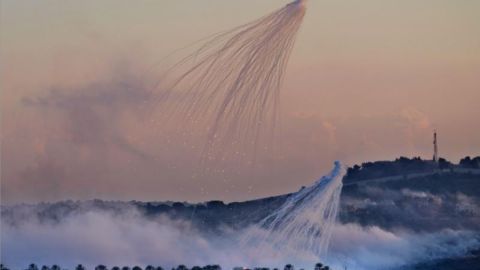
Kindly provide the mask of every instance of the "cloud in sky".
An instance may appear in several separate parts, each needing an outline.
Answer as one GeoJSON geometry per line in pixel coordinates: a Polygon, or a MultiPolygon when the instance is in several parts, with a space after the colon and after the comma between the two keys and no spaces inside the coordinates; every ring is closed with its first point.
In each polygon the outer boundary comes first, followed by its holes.
{"type": "Polygon", "coordinates": [[[92,83],[75,90],[55,89],[50,90],[46,96],[34,97],[24,97],[21,103],[27,107],[39,110],[41,114],[48,115],[49,112],[59,116],[64,134],[66,140],[79,147],[94,148],[104,148],[108,145],[113,145],[122,150],[145,159],[147,155],[130,144],[121,132],[121,119],[128,113],[140,113],[146,108],[150,98],[150,91],[147,90],[142,82],[134,78],[116,78],[111,81],[92,83]]]}
{"type": "Polygon", "coordinates": [[[383,157],[383,153],[390,152],[399,153],[391,157],[430,150],[431,125],[427,116],[414,108],[404,109],[394,114],[362,115],[341,119],[334,117],[325,117],[315,112],[288,112],[284,114],[274,151],[268,153],[262,148],[259,155],[255,178],[251,178],[251,166],[243,166],[234,162],[212,165],[213,174],[203,176],[196,171],[201,139],[193,137],[195,133],[178,135],[178,128],[171,128],[182,124],[174,119],[166,122],[152,104],[153,96],[145,80],[140,79],[125,68],[119,73],[117,68],[108,73],[100,74],[97,80],[82,83],[69,87],[52,87],[43,94],[34,96],[25,96],[20,100],[19,109],[29,117],[17,119],[22,125],[10,125],[11,129],[4,138],[9,142],[2,147],[3,157],[5,163],[3,201],[33,201],[96,197],[118,199],[144,198],[149,199],[161,198],[168,199],[205,200],[216,198],[238,200],[289,192],[309,183],[319,175],[334,160],[340,159],[348,163],[367,160],[372,156],[383,157]],[[428,143],[422,149],[423,139],[428,143]],[[173,197],[164,198],[167,193],[173,197]],[[406,145],[411,147],[405,152],[406,145]]]}

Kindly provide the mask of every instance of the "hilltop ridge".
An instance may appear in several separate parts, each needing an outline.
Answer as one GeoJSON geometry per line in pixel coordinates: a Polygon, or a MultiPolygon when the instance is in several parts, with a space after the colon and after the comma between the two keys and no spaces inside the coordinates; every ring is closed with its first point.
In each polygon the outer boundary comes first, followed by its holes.
{"type": "MultiPolygon", "coordinates": [[[[404,228],[417,231],[439,230],[443,228],[477,228],[480,223],[480,157],[462,159],[458,165],[442,159],[438,164],[418,158],[409,159],[401,157],[393,161],[368,162],[349,168],[344,178],[339,218],[342,223],[356,223],[366,226],[376,226],[387,229],[404,228]]],[[[1,206],[2,222],[17,223],[34,218],[42,222],[60,222],[70,216],[92,211],[106,211],[115,214],[120,214],[128,209],[137,211],[149,218],[164,216],[174,219],[188,220],[201,230],[207,232],[216,232],[223,227],[241,228],[257,222],[282,205],[292,193],[241,202],[226,203],[216,200],[195,204],[180,202],[105,201],[101,200],[79,201],[68,201],[30,205],[1,206]]]]}

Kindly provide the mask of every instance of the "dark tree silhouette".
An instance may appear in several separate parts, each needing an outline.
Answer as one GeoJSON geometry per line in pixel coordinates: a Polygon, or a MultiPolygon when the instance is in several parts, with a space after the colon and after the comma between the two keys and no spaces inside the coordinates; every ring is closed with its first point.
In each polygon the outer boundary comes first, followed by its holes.
{"type": "Polygon", "coordinates": [[[463,167],[468,168],[470,167],[471,160],[470,156],[466,156],[466,157],[460,160],[459,165],[463,167]]]}
{"type": "Polygon", "coordinates": [[[38,269],[37,265],[32,263],[32,265],[31,263],[27,269],[30,270],[38,270],[38,269]]]}
{"type": "Polygon", "coordinates": [[[99,265],[95,267],[95,270],[108,270],[106,266],[104,265],[99,265]]]}
{"type": "MultiPolygon", "coordinates": [[[[193,266],[190,270],[222,270],[221,265],[207,265],[202,267],[198,266],[193,266]]],[[[142,268],[138,266],[131,268],[128,266],[123,266],[122,268],[115,266],[110,269],[113,270],[142,270],[142,268]]],[[[330,267],[326,266],[321,263],[316,263],[314,270],[330,270],[330,267]]],[[[60,266],[54,264],[51,268],[44,265],[41,270],[61,270],[60,266]]],[[[160,266],[155,267],[151,265],[147,265],[145,270],[165,270],[160,266]]],[[[179,265],[179,266],[172,268],[172,270],[189,270],[185,265],[179,265]]],[[[26,270],[39,270],[36,264],[31,263],[26,270]]],[[[282,270],[295,270],[294,266],[291,264],[287,264],[282,270]]],[[[107,266],[103,265],[99,265],[95,267],[95,270],[108,270],[107,266]]],[[[75,270],[87,270],[82,264],[78,264],[75,268],[75,270]]],[[[270,270],[270,268],[266,267],[257,267],[253,270],[270,270]]],[[[0,264],[0,270],[10,270],[4,264],[0,264]]],[[[277,268],[273,268],[273,270],[280,270],[277,268]]],[[[245,270],[250,270],[248,269],[242,268],[245,270]]],[[[298,270],[304,270],[303,268],[298,270]]]]}
{"type": "Polygon", "coordinates": [[[466,157],[460,160],[459,165],[464,168],[477,169],[479,169],[480,167],[480,156],[479,156],[472,158],[470,156],[466,156],[466,157]]]}
{"type": "Polygon", "coordinates": [[[442,169],[447,169],[452,167],[452,164],[450,162],[443,158],[439,158],[438,163],[439,168],[442,169]]]}
{"type": "Polygon", "coordinates": [[[184,265],[180,265],[175,269],[178,270],[188,270],[188,268],[184,265]]]}

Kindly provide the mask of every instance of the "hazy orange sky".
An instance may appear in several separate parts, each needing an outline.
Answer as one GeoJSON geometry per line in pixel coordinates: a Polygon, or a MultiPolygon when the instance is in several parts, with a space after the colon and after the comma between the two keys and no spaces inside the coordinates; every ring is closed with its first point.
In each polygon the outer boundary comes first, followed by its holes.
{"type": "Polygon", "coordinates": [[[282,93],[282,129],[279,133],[281,144],[274,152],[262,154],[255,169],[247,166],[232,164],[217,166],[214,173],[199,176],[196,166],[198,161],[189,145],[174,135],[166,124],[152,124],[152,116],[142,108],[151,85],[162,68],[174,62],[158,62],[174,50],[208,35],[255,19],[281,7],[289,1],[164,0],[160,1],[25,1],[3,0],[1,4],[1,140],[1,191],[3,203],[99,198],[105,199],[172,200],[202,201],[212,199],[241,200],[293,191],[312,182],[330,168],[335,159],[347,164],[406,156],[432,157],[432,129],[439,130],[440,155],[456,162],[463,156],[480,154],[480,1],[458,0],[391,1],[387,0],[309,0],[306,16],[290,61],[282,93]]]}

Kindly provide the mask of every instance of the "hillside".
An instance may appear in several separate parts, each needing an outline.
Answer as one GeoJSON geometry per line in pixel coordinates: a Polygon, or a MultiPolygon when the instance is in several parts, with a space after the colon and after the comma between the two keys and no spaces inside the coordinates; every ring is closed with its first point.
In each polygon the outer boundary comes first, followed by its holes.
{"type": "MultiPolygon", "coordinates": [[[[377,226],[387,229],[405,229],[417,231],[428,231],[452,228],[478,229],[480,222],[480,176],[479,165],[480,157],[463,159],[459,164],[454,164],[442,159],[439,165],[417,158],[412,159],[402,158],[392,161],[369,162],[349,168],[344,180],[339,218],[342,223],[358,223],[364,226],[377,226]]],[[[120,213],[126,209],[135,209],[147,217],[152,219],[165,215],[173,219],[189,220],[198,228],[207,233],[226,227],[241,228],[257,222],[279,206],[288,198],[289,194],[242,202],[225,203],[221,201],[213,201],[197,204],[192,204],[177,202],[145,202],[133,201],[127,202],[95,200],[79,202],[67,201],[34,205],[2,206],[1,214],[3,222],[17,223],[27,219],[36,218],[42,222],[58,222],[69,216],[94,210],[120,213]]]]}

